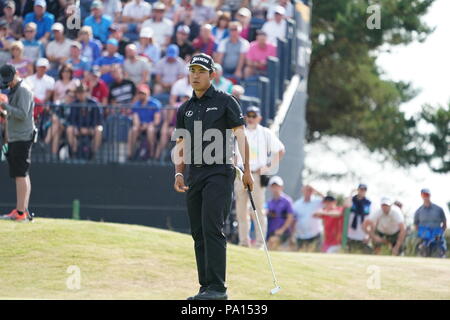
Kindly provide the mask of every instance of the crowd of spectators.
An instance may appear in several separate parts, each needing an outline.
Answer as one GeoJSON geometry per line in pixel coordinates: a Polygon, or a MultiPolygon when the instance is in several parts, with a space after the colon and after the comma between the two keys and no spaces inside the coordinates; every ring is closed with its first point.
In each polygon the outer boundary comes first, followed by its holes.
{"type": "Polygon", "coordinates": [[[128,160],[135,159],[141,145],[145,145],[147,158],[159,159],[168,143],[174,124],[175,109],[193,93],[187,78],[187,62],[194,53],[203,52],[212,56],[216,62],[217,75],[213,82],[214,86],[238,97],[244,94],[243,80],[265,74],[267,70],[267,57],[276,56],[277,38],[284,38],[286,34],[286,19],[293,17],[293,4],[286,0],[241,1],[229,0],[167,0],[161,1],[127,0],[81,0],[77,8],[73,0],[60,1],[40,0],[8,0],[0,8],[0,64],[11,63],[34,92],[36,102],[35,119],[40,122],[40,137],[47,144],[53,158],[58,159],[63,145],[69,147],[69,157],[80,157],[80,144],[89,149],[89,158],[95,157],[105,139],[108,118],[118,113],[129,121],[126,136],[128,160]],[[148,107],[151,111],[138,111],[148,107]]]}

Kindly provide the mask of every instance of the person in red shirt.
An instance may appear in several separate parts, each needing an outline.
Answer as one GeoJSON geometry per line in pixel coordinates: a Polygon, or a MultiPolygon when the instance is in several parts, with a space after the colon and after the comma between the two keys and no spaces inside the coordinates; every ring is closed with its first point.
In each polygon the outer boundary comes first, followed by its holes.
{"type": "Polygon", "coordinates": [[[100,79],[101,74],[99,68],[94,67],[86,78],[84,82],[89,91],[91,97],[96,99],[98,103],[104,106],[108,104],[109,90],[108,86],[104,81],[100,79]]]}
{"type": "Polygon", "coordinates": [[[212,27],[210,24],[206,24],[201,27],[199,36],[194,40],[192,46],[193,44],[194,49],[198,52],[204,53],[211,56],[216,52],[217,48],[217,44],[213,35],[212,34],[212,27]]]}
{"type": "Polygon", "coordinates": [[[322,218],[324,229],[324,237],[322,247],[322,252],[331,253],[335,253],[339,251],[341,243],[342,238],[343,220],[343,208],[337,206],[337,200],[332,196],[326,196],[323,200],[323,208],[316,212],[313,216],[317,218],[322,218]]]}

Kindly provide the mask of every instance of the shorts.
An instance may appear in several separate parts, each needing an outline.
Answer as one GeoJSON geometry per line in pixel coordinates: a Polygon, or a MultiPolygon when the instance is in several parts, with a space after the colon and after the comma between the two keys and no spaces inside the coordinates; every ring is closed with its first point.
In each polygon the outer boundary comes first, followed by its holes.
{"type": "Polygon", "coordinates": [[[8,151],[7,158],[9,166],[9,173],[11,178],[22,177],[27,177],[29,173],[29,170],[31,162],[31,153],[33,141],[32,140],[28,141],[22,141],[12,142],[8,143],[8,151]]]}
{"type": "MultiPolygon", "coordinates": [[[[399,234],[399,232],[396,233],[392,235],[385,234],[380,232],[381,231],[376,230],[375,234],[381,238],[388,241],[394,247],[397,242],[399,234]]],[[[373,245],[375,248],[380,247],[384,244],[378,243],[374,243],[373,245]]]]}
{"type": "Polygon", "coordinates": [[[282,234],[283,235],[277,236],[275,234],[275,232],[271,232],[270,235],[269,233],[267,239],[270,239],[271,237],[278,237],[280,239],[280,243],[284,243],[285,242],[289,239],[291,235],[290,232],[287,231],[282,234]]]}
{"type": "Polygon", "coordinates": [[[322,244],[321,234],[320,233],[316,236],[311,238],[305,239],[303,239],[297,238],[297,246],[298,250],[303,250],[315,252],[319,252],[322,244]]]}

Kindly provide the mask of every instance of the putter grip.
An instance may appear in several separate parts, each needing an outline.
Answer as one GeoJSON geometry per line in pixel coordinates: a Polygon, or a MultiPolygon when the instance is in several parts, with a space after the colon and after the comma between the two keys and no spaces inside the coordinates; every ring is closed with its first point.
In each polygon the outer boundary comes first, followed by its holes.
{"type": "Polygon", "coordinates": [[[252,207],[253,210],[256,210],[256,206],[255,206],[251,191],[250,191],[249,187],[247,190],[249,197],[252,207]]]}

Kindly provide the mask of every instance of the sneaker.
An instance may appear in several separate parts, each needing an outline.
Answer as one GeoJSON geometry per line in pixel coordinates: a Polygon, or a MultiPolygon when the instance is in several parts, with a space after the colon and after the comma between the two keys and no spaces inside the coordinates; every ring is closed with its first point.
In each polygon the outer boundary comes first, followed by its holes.
{"type": "Polygon", "coordinates": [[[7,214],[0,216],[0,219],[5,220],[12,220],[13,217],[18,214],[17,209],[13,209],[9,214],[7,214]]]}
{"type": "Polygon", "coordinates": [[[2,219],[7,220],[11,220],[19,222],[30,221],[32,220],[32,217],[28,211],[25,211],[21,216],[16,208],[9,213],[9,214],[2,216],[2,219]]]}

